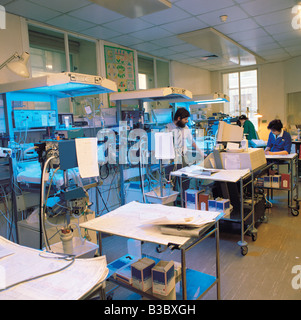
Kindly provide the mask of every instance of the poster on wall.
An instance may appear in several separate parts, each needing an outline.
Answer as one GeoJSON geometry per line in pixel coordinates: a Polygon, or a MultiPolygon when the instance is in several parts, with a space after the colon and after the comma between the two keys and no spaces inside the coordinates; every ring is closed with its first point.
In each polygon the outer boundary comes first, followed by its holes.
{"type": "Polygon", "coordinates": [[[118,91],[119,92],[136,90],[135,72],[134,55],[134,51],[116,47],[108,46],[105,45],[104,48],[105,57],[106,73],[106,77],[111,80],[116,82],[118,91]]]}

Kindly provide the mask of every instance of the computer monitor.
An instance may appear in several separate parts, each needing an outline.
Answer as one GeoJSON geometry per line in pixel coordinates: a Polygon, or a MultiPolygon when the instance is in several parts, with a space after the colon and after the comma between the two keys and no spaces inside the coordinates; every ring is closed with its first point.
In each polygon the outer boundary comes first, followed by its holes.
{"type": "Polygon", "coordinates": [[[65,126],[66,128],[73,125],[74,123],[73,114],[69,113],[64,113],[66,114],[58,114],[58,117],[59,123],[61,126],[65,126]]]}
{"type": "Polygon", "coordinates": [[[229,124],[224,121],[219,121],[217,133],[216,140],[217,143],[224,142],[241,142],[243,138],[243,128],[233,124],[229,124]]]}

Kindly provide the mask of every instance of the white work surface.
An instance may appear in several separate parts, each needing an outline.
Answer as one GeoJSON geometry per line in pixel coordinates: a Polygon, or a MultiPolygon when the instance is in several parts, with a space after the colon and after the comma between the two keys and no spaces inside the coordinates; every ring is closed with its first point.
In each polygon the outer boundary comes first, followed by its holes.
{"type": "Polygon", "coordinates": [[[108,272],[107,264],[105,256],[89,259],[77,259],[73,260],[57,259],[58,255],[45,252],[16,244],[0,236],[0,300],[73,300],[82,298],[106,279],[108,272]],[[17,285],[10,287],[16,283],[17,285]]]}
{"type": "MultiPolygon", "coordinates": [[[[174,221],[185,220],[190,221],[192,217],[201,221],[199,225],[214,222],[214,219],[220,215],[220,212],[212,212],[208,211],[194,210],[179,207],[160,205],[162,204],[146,204],[133,201],[118,208],[102,216],[80,224],[80,227],[125,237],[142,241],[151,242],[163,245],[175,244],[176,245],[183,245],[191,238],[179,236],[161,234],[159,221],[174,220],[174,221]]],[[[183,222],[187,225],[191,224],[183,222]]]]}
{"type": "Polygon", "coordinates": [[[194,165],[193,166],[185,167],[176,171],[171,172],[171,175],[180,177],[184,174],[183,178],[184,177],[188,176],[187,177],[199,179],[218,181],[231,182],[236,182],[250,173],[250,169],[234,170],[212,169],[205,169],[205,171],[212,171],[212,175],[204,175],[201,173],[202,169],[200,166],[194,165]]]}
{"type": "Polygon", "coordinates": [[[297,153],[291,153],[293,154],[283,155],[268,155],[264,156],[267,158],[265,159],[272,159],[285,160],[289,160],[294,159],[297,155],[297,153]]]}

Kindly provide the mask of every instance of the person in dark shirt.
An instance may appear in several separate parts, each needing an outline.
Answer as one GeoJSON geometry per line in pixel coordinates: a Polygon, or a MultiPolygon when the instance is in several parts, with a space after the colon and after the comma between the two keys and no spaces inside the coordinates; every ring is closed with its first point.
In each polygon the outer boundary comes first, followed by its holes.
{"type": "Polygon", "coordinates": [[[257,134],[254,125],[248,118],[246,115],[240,115],[238,119],[241,125],[244,129],[243,134],[246,135],[247,140],[251,141],[253,139],[258,139],[257,136],[257,134]]]}
{"type": "Polygon", "coordinates": [[[282,120],[275,119],[270,122],[267,129],[271,130],[270,134],[269,135],[267,146],[265,150],[265,154],[268,155],[285,155],[290,154],[291,150],[292,142],[290,134],[286,131],[283,130],[283,125],[281,121],[282,120]]]}

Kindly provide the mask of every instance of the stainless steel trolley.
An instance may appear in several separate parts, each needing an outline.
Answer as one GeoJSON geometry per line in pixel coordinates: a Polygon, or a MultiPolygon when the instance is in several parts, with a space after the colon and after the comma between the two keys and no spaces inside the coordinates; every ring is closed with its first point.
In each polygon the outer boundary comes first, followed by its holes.
{"type": "Polygon", "coordinates": [[[274,163],[273,165],[277,166],[279,172],[279,166],[288,165],[288,172],[290,175],[290,188],[288,189],[281,188],[263,187],[263,188],[268,190],[268,197],[273,190],[279,190],[288,191],[288,206],[291,210],[291,214],[294,216],[298,216],[300,207],[299,204],[299,192],[298,179],[299,181],[298,172],[298,156],[299,155],[296,153],[285,155],[266,155],[266,159],[274,163]],[[295,200],[295,205],[293,204],[295,200]]]}
{"type": "MultiPolygon", "coordinates": [[[[203,297],[210,289],[216,285],[217,299],[221,298],[220,287],[220,271],[219,248],[219,221],[224,214],[220,214],[214,222],[210,223],[203,228],[198,237],[183,237],[166,235],[161,233],[159,229],[155,228],[152,232],[143,232],[140,234],[139,230],[144,230],[143,222],[140,221],[139,214],[135,218],[135,213],[131,212],[131,228],[120,228],[124,223],[125,219],[130,220],[126,216],[128,210],[123,211],[127,204],[102,216],[81,224],[80,227],[90,229],[98,232],[99,246],[100,255],[102,251],[102,245],[101,232],[124,237],[130,239],[134,239],[146,242],[150,242],[165,246],[165,249],[181,251],[181,281],[180,292],[176,292],[178,299],[186,300],[199,299],[203,297]],[[192,269],[186,268],[186,252],[188,251],[215,233],[216,259],[216,271],[215,275],[206,274],[192,269]],[[114,219],[114,224],[110,223],[110,219],[114,219]],[[170,242],[173,237],[174,241],[170,242]]],[[[112,271],[106,279],[115,283],[150,299],[156,300],[159,297],[154,296],[151,289],[145,292],[137,289],[127,284],[112,278],[112,271]]],[[[149,206],[154,206],[151,204],[143,204],[149,206]]],[[[110,263],[108,267],[110,271],[110,263]]]]}

